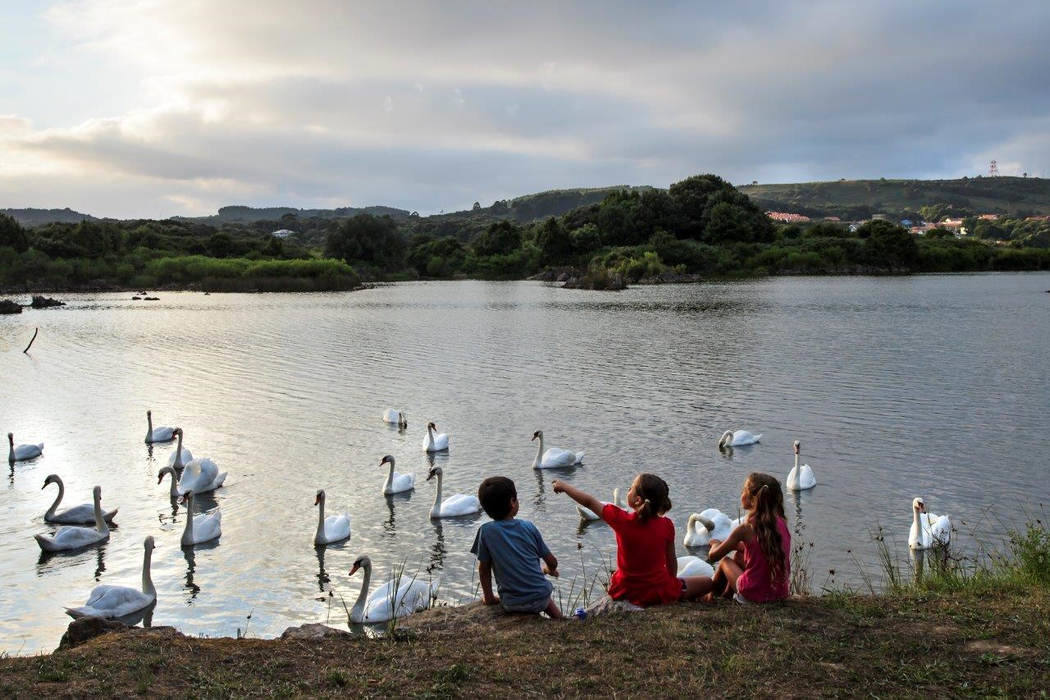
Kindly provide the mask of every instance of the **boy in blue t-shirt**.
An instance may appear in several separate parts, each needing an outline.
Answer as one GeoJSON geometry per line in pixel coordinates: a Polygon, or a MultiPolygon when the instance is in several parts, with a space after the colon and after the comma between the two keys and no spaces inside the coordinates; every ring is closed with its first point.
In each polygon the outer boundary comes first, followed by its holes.
{"type": "Polygon", "coordinates": [[[483,508],[493,521],[481,525],[471,549],[479,561],[479,576],[485,605],[500,604],[507,612],[536,613],[545,612],[553,619],[563,618],[561,612],[551,596],[553,587],[543,574],[557,576],[557,560],[547,547],[538,530],[531,521],[515,519],[519,507],[514,482],[507,477],[489,477],[484,480],[478,489],[478,497],[483,508]],[[491,577],[495,574],[499,597],[493,595],[491,577]]]}

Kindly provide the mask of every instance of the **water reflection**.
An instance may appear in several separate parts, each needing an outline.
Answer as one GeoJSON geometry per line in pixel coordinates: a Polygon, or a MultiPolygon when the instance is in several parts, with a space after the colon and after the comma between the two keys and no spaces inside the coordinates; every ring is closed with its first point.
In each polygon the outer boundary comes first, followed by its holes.
{"type": "Polygon", "coordinates": [[[150,605],[140,610],[123,616],[112,618],[129,626],[133,626],[142,623],[143,628],[148,628],[152,626],[153,613],[157,603],[155,599],[150,605]]]}
{"type": "Polygon", "coordinates": [[[195,556],[195,551],[193,547],[183,547],[182,551],[187,566],[185,578],[184,588],[191,593],[186,603],[191,604],[201,589],[194,581],[194,577],[196,561],[195,556]]]}
{"type": "Polygon", "coordinates": [[[318,563],[318,570],[317,577],[319,592],[323,593],[326,591],[326,587],[330,582],[330,577],[326,571],[325,566],[325,557],[326,549],[323,547],[315,547],[315,553],[318,563]]]}
{"type": "MultiPolygon", "coordinates": [[[[57,551],[51,552],[41,550],[36,564],[38,577],[46,574],[52,568],[47,565],[54,560],[57,567],[62,568],[76,565],[87,559],[87,553],[91,550],[91,546],[74,550],[57,551]]],[[[95,582],[100,581],[102,575],[106,570],[105,557],[108,541],[104,541],[94,546],[96,566],[93,575],[95,582]]]]}
{"type": "Polygon", "coordinates": [[[388,494],[384,496],[388,512],[388,518],[382,522],[384,536],[391,538],[395,538],[397,533],[395,507],[395,502],[407,503],[411,500],[414,489],[409,491],[393,494],[388,494]]]}
{"type": "Polygon", "coordinates": [[[443,524],[441,519],[432,519],[431,522],[435,532],[435,539],[430,548],[429,561],[432,568],[441,571],[444,567],[444,562],[447,552],[445,544],[444,529],[443,524]]]}

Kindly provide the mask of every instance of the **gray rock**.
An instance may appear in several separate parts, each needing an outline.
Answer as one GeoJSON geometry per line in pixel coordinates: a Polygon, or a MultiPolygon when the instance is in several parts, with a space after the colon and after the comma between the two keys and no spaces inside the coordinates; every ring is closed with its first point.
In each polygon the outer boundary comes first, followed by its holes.
{"type": "Polygon", "coordinates": [[[0,314],[13,314],[22,313],[22,306],[14,301],[8,300],[0,300],[0,314]]]}
{"type": "Polygon", "coordinates": [[[123,623],[115,620],[109,620],[97,617],[83,617],[70,623],[59,644],[59,649],[67,649],[76,647],[95,637],[114,631],[125,631],[130,628],[123,623]]]}
{"type": "Polygon", "coordinates": [[[318,640],[335,637],[348,637],[352,636],[348,631],[342,630],[317,623],[310,623],[295,627],[290,627],[284,630],[281,635],[281,639],[318,640]]]}

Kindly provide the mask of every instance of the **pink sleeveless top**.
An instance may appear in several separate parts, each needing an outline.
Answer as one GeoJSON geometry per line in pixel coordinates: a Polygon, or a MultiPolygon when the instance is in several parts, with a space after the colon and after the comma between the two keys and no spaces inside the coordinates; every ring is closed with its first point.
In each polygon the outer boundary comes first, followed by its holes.
{"type": "Polygon", "coordinates": [[[781,538],[781,543],[784,556],[784,570],[775,582],[770,579],[769,566],[757,536],[744,543],[744,570],[737,581],[737,592],[748,601],[758,603],[786,599],[789,594],[791,538],[786,522],[783,518],[777,518],[777,528],[781,538]]]}

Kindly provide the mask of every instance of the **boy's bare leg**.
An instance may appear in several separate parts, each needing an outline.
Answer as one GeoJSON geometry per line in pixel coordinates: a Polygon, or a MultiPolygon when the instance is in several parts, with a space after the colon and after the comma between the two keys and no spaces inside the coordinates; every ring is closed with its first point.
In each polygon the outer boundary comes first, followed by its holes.
{"type": "Polygon", "coordinates": [[[544,612],[552,619],[562,619],[563,617],[562,613],[553,599],[554,598],[550,598],[547,606],[544,612]]]}

